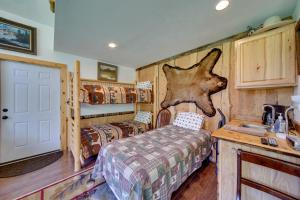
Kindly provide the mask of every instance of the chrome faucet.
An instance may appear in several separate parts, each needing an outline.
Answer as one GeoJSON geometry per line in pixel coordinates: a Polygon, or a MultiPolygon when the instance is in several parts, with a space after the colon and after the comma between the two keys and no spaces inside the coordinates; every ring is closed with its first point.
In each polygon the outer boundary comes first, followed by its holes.
{"type": "Polygon", "coordinates": [[[295,109],[293,108],[295,107],[291,106],[290,107],[286,109],[285,113],[286,127],[286,134],[289,134],[289,127],[288,112],[295,109]]]}
{"type": "Polygon", "coordinates": [[[272,120],[271,118],[272,122],[271,127],[272,129],[275,122],[275,107],[271,105],[266,104],[268,105],[263,105],[262,109],[263,107],[263,112],[264,112],[266,107],[268,107],[272,109],[272,120]]]}

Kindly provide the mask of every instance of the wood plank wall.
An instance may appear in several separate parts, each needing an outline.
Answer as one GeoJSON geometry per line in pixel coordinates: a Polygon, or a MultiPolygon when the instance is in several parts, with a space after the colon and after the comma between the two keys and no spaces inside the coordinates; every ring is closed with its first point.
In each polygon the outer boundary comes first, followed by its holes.
{"type": "MultiPolygon", "coordinates": [[[[199,48],[199,51],[192,50],[181,55],[172,57],[148,66],[137,70],[137,81],[156,80],[157,82],[157,86],[154,92],[154,99],[157,100],[153,109],[155,114],[161,109],[160,104],[164,99],[166,92],[166,79],[162,67],[166,63],[173,66],[175,65],[183,68],[187,68],[198,62],[213,48],[220,48],[223,52],[213,71],[217,74],[227,78],[228,80],[228,84],[227,89],[211,96],[215,108],[220,108],[223,112],[228,120],[237,118],[239,119],[258,120],[261,118],[262,110],[262,106],[264,103],[290,105],[291,101],[290,96],[293,94],[294,88],[280,88],[266,89],[244,90],[238,90],[234,88],[235,74],[234,40],[222,42],[215,45],[211,45],[205,49],[199,48]]],[[[202,115],[202,111],[192,103],[183,103],[176,106],[170,107],[172,115],[172,120],[173,120],[177,112],[184,111],[196,112],[202,115]]],[[[206,117],[206,123],[205,128],[212,130],[217,129],[217,125],[220,118],[219,114],[213,117],[206,117]]]]}

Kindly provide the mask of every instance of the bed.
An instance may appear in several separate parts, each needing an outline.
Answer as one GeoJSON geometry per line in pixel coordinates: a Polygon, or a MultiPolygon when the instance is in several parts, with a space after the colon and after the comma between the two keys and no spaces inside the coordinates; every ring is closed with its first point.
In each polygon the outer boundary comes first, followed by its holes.
{"type": "Polygon", "coordinates": [[[80,61],[76,61],[74,69],[74,73],[70,72],[68,74],[69,91],[68,112],[68,136],[67,134],[68,148],[72,153],[74,160],[74,171],[79,171],[81,167],[96,157],[103,145],[119,139],[141,134],[148,130],[152,127],[153,121],[149,118],[150,112],[140,112],[137,109],[139,103],[144,103],[152,105],[153,96],[152,93],[152,84],[144,82],[147,86],[151,85],[151,87],[137,88],[138,84],[105,81],[84,79],[80,79],[80,61]],[[81,104],[89,104],[93,106],[108,104],[134,104],[134,110],[128,114],[127,112],[113,113],[95,115],[82,118],[80,110],[81,110],[81,104]],[[146,121],[138,118],[144,118],[146,114],[148,118],[146,121]]]}
{"type": "Polygon", "coordinates": [[[154,199],[167,200],[171,199],[172,192],[178,189],[179,187],[193,172],[201,167],[203,161],[210,155],[212,142],[210,136],[210,132],[202,129],[198,131],[180,127],[175,125],[167,125],[165,127],[153,130],[146,133],[129,138],[118,140],[104,146],[99,154],[94,168],[93,177],[95,179],[104,177],[107,183],[119,200],[147,200],[154,199]]]}
{"type": "Polygon", "coordinates": [[[145,123],[133,120],[128,121],[118,122],[102,124],[95,125],[85,128],[81,128],[81,140],[80,161],[82,166],[86,165],[96,158],[102,146],[113,141],[118,139],[130,137],[141,134],[149,130],[152,125],[145,123]]]}

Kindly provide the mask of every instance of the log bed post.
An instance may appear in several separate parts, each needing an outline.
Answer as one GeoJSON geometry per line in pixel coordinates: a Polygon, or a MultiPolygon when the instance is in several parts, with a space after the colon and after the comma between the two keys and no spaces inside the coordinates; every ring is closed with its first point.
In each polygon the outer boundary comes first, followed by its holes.
{"type": "Polygon", "coordinates": [[[79,99],[81,82],[80,84],[80,62],[78,59],[75,64],[73,82],[73,97],[74,103],[73,101],[74,109],[74,123],[73,138],[73,142],[74,148],[73,146],[74,166],[74,171],[79,171],[81,167],[80,160],[80,145],[81,141],[80,132],[80,104],[79,99]]]}

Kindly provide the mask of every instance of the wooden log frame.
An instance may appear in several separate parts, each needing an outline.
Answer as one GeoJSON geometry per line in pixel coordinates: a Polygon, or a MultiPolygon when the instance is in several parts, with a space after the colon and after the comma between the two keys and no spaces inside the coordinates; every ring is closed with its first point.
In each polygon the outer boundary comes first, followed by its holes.
{"type": "Polygon", "coordinates": [[[243,184],[256,189],[264,192],[283,200],[298,200],[298,199],[290,195],[264,185],[242,177],[242,161],[244,161],[255,164],[275,170],[286,173],[293,176],[300,177],[300,166],[295,164],[284,161],[253,153],[244,151],[242,150],[238,150],[237,153],[237,193],[236,200],[240,200],[242,199],[241,194],[241,185],[243,184]]]}
{"type": "MultiPolygon", "coordinates": [[[[132,114],[123,115],[117,114],[117,116],[109,116],[107,120],[100,119],[104,117],[85,119],[81,119],[80,106],[79,98],[80,94],[80,87],[85,84],[94,85],[116,86],[120,86],[134,88],[136,84],[118,82],[100,81],[101,80],[81,79],[80,76],[80,61],[76,61],[74,69],[74,72],[69,72],[68,75],[69,90],[68,113],[68,145],[69,149],[72,153],[74,158],[74,171],[79,171],[81,168],[80,157],[81,135],[81,127],[87,127],[94,124],[105,122],[111,123],[112,122],[117,122],[121,119],[129,119],[132,114]]],[[[135,111],[134,112],[135,114],[139,107],[139,103],[136,103],[134,107],[135,111]]]]}
{"type": "Polygon", "coordinates": [[[67,132],[66,127],[67,123],[66,108],[67,96],[66,98],[67,92],[67,79],[66,81],[67,73],[67,66],[68,65],[49,61],[40,60],[32,58],[28,58],[24,57],[16,56],[5,54],[0,54],[0,62],[3,61],[7,61],[18,62],[35,65],[38,65],[42,67],[53,68],[59,69],[60,71],[60,113],[61,123],[60,132],[61,146],[61,150],[66,150],[67,148],[67,132]]]}

